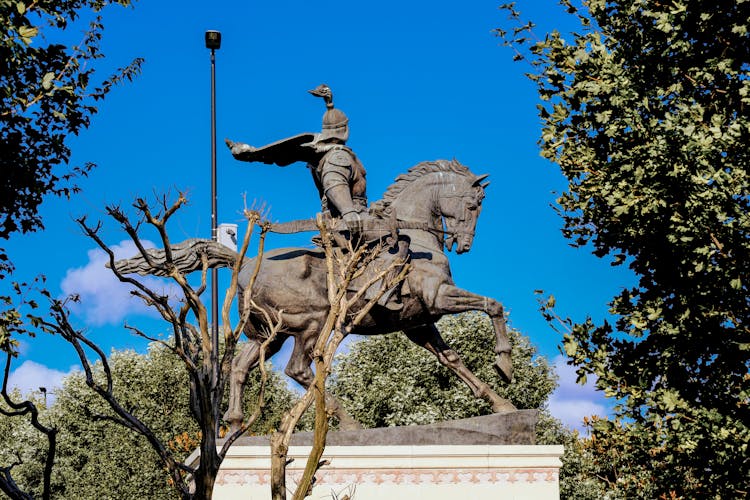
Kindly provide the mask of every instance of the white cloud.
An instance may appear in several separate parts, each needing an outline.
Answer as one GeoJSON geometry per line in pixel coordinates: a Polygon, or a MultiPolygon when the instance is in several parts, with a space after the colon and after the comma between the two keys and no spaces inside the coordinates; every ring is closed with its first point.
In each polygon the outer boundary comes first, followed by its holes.
{"type": "MultiPolygon", "coordinates": [[[[80,303],[70,303],[71,312],[82,317],[91,326],[99,326],[107,324],[117,324],[130,315],[156,315],[155,311],[147,306],[139,299],[131,295],[132,286],[121,283],[105,265],[108,261],[108,255],[102,250],[97,248],[88,251],[88,262],[85,266],[68,270],[61,283],[61,288],[66,296],[76,294],[80,296],[80,303]]],[[[160,278],[150,277],[137,277],[143,284],[155,291],[173,297],[181,296],[177,285],[160,278]]],[[[111,247],[117,259],[132,257],[138,253],[134,243],[128,240],[111,247]]],[[[143,241],[145,247],[150,248],[154,246],[151,242],[143,241]]]]}
{"type": "Polygon", "coordinates": [[[576,375],[574,367],[567,365],[564,356],[558,355],[554,360],[554,367],[559,377],[559,385],[549,400],[549,409],[552,415],[559,419],[569,427],[584,432],[583,417],[594,415],[604,416],[608,414],[605,399],[601,392],[596,391],[594,386],[595,378],[589,375],[586,385],[576,384],[576,375]]]}
{"type": "Polygon", "coordinates": [[[27,395],[31,392],[38,391],[40,387],[46,388],[48,394],[52,395],[53,392],[62,385],[62,380],[73,372],[77,370],[78,366],[72,366],[68,372],[64,372],[56,370],[30,360],[27,360],[9,374],[8,383],[8,389],[18,388],[23,395],[27,395]]]}

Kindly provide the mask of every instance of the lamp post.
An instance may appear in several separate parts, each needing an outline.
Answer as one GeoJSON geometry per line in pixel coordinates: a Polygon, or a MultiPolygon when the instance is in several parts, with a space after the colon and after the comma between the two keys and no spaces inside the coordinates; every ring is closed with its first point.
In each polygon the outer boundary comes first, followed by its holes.
{"type": "MultiPolygon", "coordinates": [[[[221,32],[209,29],[205,34],[205,45],[211,52],[211,208],[211,235],[213,241],[218,241],[217,232],[217,183],[216,160],[216,92],[215,69],[215,51],[219,49],[221,44],[221,32]]],[[[219,335],[218,326],[219,322],[218,311],[218,272],[216,268],[211,268],[211,298],[212,308],[211,312],[212,322],[212,355],[213,377],[212,382],[213,390],[218,390],[219,354],[219,335]]],[[[219,433],[219,421],[217,417],[215,425],[215,430],[217,437],[219,433]]]]}

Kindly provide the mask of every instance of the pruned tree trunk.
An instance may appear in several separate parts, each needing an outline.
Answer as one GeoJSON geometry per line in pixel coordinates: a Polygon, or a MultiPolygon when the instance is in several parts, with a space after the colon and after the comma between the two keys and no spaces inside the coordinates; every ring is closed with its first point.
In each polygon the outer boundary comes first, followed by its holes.
{"type": "Polygon", "coordinates": [[[408,272],[408,264],[396,261],[373,276],[352,296],[348,296],[349,284],[363,273],[367,263],[382,250],[382,245],[349,247],[346,252],[334,251],[331,233],[320,215],[317,220],[326,259],[328,292],[330,309],[313,351],[315,370],[314,381],[303,396],[284,418],[280,427],[272,436],[271,443],[272,468],[271,473],[272,500],[287,500],[286,476],[287,456],[292,433],[301,416],[315,402],[315,420],[312,450],[308,456],[305,468],[293,496],[293,500],[301,500],[311,493],[315,474],[328,461],[321,461],[327,437],[329,415],[326,404],[326,380],[330,374],[337,349],[350,330],[360,322],[381,297],[384,291],[403,280],[408,272]],[[353,307],[359,304],[368,288],[391,275],[391,283],[384,283],[379,293],[370,299],[352,315],[353,307]],[[399,269],[399,273],[393,273],[392,269],[399,269]]]}

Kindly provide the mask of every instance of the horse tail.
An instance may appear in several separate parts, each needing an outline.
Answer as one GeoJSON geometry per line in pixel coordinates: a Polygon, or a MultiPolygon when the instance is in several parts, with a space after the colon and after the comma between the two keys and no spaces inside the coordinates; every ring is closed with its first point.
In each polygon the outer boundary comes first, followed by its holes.
{"type": "MultiPolygon", "coordinates": [[[[181,272],[186,273],[202,269],[203,265],[203,257],[205,256],[209,268],[221,268],[234,266],[239,253],[213,240],[195,238],[186,240],[170,247],[172,264],[181,272]]],[[[169,276],[169,266],[167,266],[165,249],[146,249],[145,253],[115,262],[115,269],[122,274],[136,273],[140,275],[169,276]]]]}

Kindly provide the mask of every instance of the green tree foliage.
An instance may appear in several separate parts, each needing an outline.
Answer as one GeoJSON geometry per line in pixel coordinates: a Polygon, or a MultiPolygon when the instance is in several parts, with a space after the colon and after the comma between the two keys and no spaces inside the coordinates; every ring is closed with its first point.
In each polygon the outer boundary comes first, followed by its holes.
{"type": "MultiPolygon", "coordinates": [[[[16,231],[27,232],[44,227],[37,208],[47,194],[68,196],[78,188],[71,182],[77,176],[84,175],[92,168],[92,164],[75,167],[67,165],[71,152],[68,145],[69,138],[89,126],[91,116],[98,110],[92,104],[106,95],[113,85],[123,80],[130,80],[139,71],[142,60],[138,59],[97,84],[93,61],[104,57],[99,48],[103,27],[98,12],[108,4],[131,5],[131,0],[88,0],[42,1],[0,0],[0,22],[2,26],[0,41],[0,167],[4,178],[0,185],[0,238],[6,239],[16,231]],[[94,16],[83,39],[76,45],[63,43],[71,35],[64,30],[81,17],[90,17],[94,16]]],[[[0,258],[7,259],[3,252],[0,258]]]]}
{"type": "MultiPolygon", "coordinates": [[[[553,31],[541,40],[532,36],[533,25],[520,23],[512,32],[497,31],[534,69],[529,76],[538,86],[543,127],[540,143],[543,156],[558,164],[570,184],[557,200],[564,223],[563,234],[579,247],[589,246],[597,256],[613,258],[613,265],[628,265],[637,278],[637,285],[622,291],[609,305],[615,321],[568,323],[563,346],[581,377],[595,373],[598,386],[621,402],[614,420],[594,420],[591,449],[599,461],[599,473],[616,498],[730,498],[747,497],[750,480],[750,407],[750,299],[748,295],[750,251],[750,175],[750,1],[704,1],[588,0],[579,10],[567,0],[561,2],[580,22],[580,31],[567,37],[553,31]]],[[[521,18],[512,4],[504,7],[517,22],[521,18]]]]}
{"type": "MultiPolygon", "coordinates": [[[[366,428],[428,423],[491,414],[492,410],[487,402],[476,397],[454,373],[439,363],[435,356],[412,342],[402,333],[375,337],[353,344],[349,352],[338,356],[337,364],[330,380],[331,391],[339,398],[350,413],[366,428]]],[[[545,404],[556,383],[546,359],[536,355],[536,351],[527,338],[511,329],[509,333],[513,347],[511,355],[515,372],[513,384],[503,384],[493,367],[495,338],[491,323],[485,314],[470,313],[444,317],[438,324],[442,336],[451,347],[458,352],[467,367],[488,384],[502,397],[509,399],[517,408],[540,408],[545,404]]]]}
{"type": "MultiPolygon", "coordinates": [[[[429,423],[492,414],[491,407],[484,401],[474,397],[470,390],[449,370],[440,364],[432,354],[408,340],[402,333],[373,337],[354,343],[347,353],[338,355],[338,361],[330,380],[330,389],[342,402],[348,412],[366,428],[429,423]]],[[[438,326],[444,339],[461,357],[467,367],[488,384],[502,397],[510,399],[517,408],[541,409],[537,435],[537,444],[564,444],[566,449],[561,472],[561,490],[564,497],[599,499],[601,491],[597,484],[591,484],[582,473],[589,463],[576,434],[569,431],[557,420],[547,413],[546,404],[556,385],[556,376],[544,357],[539,356],[528,338],[510,328],[514,377],[512,384],[504,384],[493,368],[495,339],[492,326],[487,316],[476,312],[441,318],[438,326]]]]}
{"type": "MultiPolygon", "coordinates": [[[[0,490],[0,498],[9,498],[2,493],[7,492],[14,495],[18,493],[15,488],[7,488],[12,485],[16,486],[12,482],[20,465],[31,456],[23,446],[13,446],[12,443],[27,443],[30,449],[38,449],[41,453],[29,463],[24,466],[34,476],[35,490],[42,492],[43,488],[46,452],[48,448],[48,442],[38,428],[32,426],[30,422],[30,415],[6,415],[13,412],[14,408],[10,407],[3,398],[0,402],[0,463],[2,467],[0,471],[4,477],[4,481],[0,490]]],[[[43,407],[43,400],[36,394],[27,398],[25,403],[35,405],[36,410],[43,407]]],[[[23,401],[22,396],[16,388],[7,394],[14,401],[23,401]]]]}
{"type": "MultiPolygon", "coordinates": [[[[111,421],[114,416],[107,404],[86,385],[81,373],[66,377],[63,387],[54,392],[55,402],[42,412],[42,420],[59,428],[56,463],[53,474],[53,498],[116,499],[129,498],[172,499],[178,495],[168,483],[169,478],[158,457],[145,438],[111,421]]],[[[187,374],[182,363],[172,352],[154,343],[145,356],[129,350],[113,352],[109,359],[117,397],[163,439],[167,442],[181,460],[198,448],[199,429],[190,414],[187,374]]],[[[22,462],[13,471],[18,483],[36,495],[39,495],[46,442],[23,418],[0,418],[0,457],[5,463],[22,462]]],[[[277,426],[284,412],[290,408],[296,397],[278,374],[271,372],[266,392],[267,406],[262,419],[254,426],[253,431],[262,434],[277,426]]],[[[250,376],[246,398],[248,409],[253,409],[257,398],[259,371],[250,376]]]]}
{"type": "MultiPolygon", "coordinates": [[[[7,239],[16,232],[34,231],[43,227],[39,206],[46,195],[67,196],[78,190],[73,179],[86,175],[94,165],[70,166],[69,138],[87,127],[97,110],[93,104],[106,96],[112,86],[124,80],[130,80],[139,72],[142,60],[136,59],[107,78],[97,78],[94,61],[103,57],[99,48],[103,27],[99,13],[108,4],[130,5],[132,0],[0,0],[0,170],[2,174],[0,185],[0,239],[7,239]],[[70,42],[72,25],[77,32],[83,19],[89,20],[88,30],[80,41],[70,42]]],[[[31,285],[12,283],[13,291],[0,290],[0,352],[6,360],[0,379],[3,383],[1,415],[30,416],[35,421],[36,410],[32,402],[13,400],[5,389],[11,358],[17,354],[17,333],[33,335],[26,323],[28,319],[32,326],[39,326],[39,318],[26,315],[38,306],[29,296],[38,283],[31,285]]],[[[1,463],[0,488],[23,498],[25,493],[15,490],[7,465],[15,461],[1,463]]],[[[12,274],[14,267],[6,251],[0,247],[0,281],[12,274]]],[[[51,469],[56,431],[40,425],[36,428],[49,439],[47,472],[51,469]]]]}

